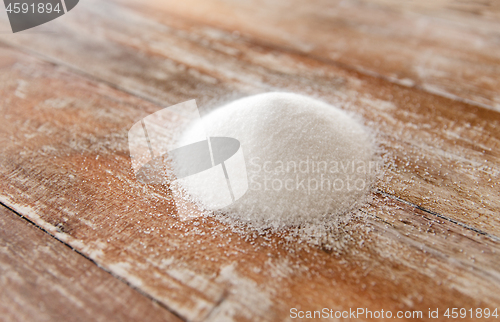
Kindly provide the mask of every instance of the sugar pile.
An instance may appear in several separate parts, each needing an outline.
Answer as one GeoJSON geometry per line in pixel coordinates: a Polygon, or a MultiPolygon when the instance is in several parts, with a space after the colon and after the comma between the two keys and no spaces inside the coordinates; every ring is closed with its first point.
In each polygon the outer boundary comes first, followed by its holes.
{"type": "MultiPolygon", "coordinates": [[[[204,131],[212,137],[218,136],[235,138],[240,141],[247,169],[249,190],[238,200],[218,212],[228,219],[233,219],[257,229],[270,229],[274,231],[330,220],[347,213],[364,201],[373,179],[377,164],[374,160],[375,148],[369,134],[359,122],[338,108],[318,100],[292,93],[273,92],[247,97],[234,101],[211,112],[187,129],[180,139],[180,146],[185,142],[190,142],[204,131]]],[[[193,200],[208,210],[214,210],[204,204],[203,196],[195,193],[211,181],[209,177],[206,182],[196,182],[197,188],[188,185],[183,187],[191,196],[193,200]]]]}

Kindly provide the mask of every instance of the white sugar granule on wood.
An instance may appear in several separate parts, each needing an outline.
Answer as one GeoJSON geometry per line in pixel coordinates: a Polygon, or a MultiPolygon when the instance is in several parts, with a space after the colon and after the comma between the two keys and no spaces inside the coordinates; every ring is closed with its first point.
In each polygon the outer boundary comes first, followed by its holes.
{"type": "MultiPolygon", "coordinates": [[[[375,146],[364,126],[339,108],[309,97],[290,93],[275,92],[256,95],[236,100],[213,111],[194,124],[182,135],[180,142],[192,142],[192,138],[197,137],[204,131],[211,137],[232,137],[240,141],[246,164],[249,188],[245,195],[230,205],[216,212],[225,222],[233,220],[261,231],[267,229],[278,231],[284,228],[293,230],[299,228],[325,223],[327,231],[331,229],[330,225],[343,220],[348,212],[360,206],[365,200],[373,180],[377,165],[375,161],[375,146]]],[[[203,196],[197,195],[192,191],[200,191],[199,186],[195,188],[188,185],[183,187],[199,205],[204,206],[203,196]]],[[[195,183],[203,187],[204,182],[195,183]]],[[[205,185],[211,181],[208,177],[205,185]]]]}

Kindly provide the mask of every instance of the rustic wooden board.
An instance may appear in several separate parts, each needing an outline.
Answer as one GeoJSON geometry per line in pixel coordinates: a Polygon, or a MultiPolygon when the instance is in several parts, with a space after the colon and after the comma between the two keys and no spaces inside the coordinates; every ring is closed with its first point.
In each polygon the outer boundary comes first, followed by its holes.
{"type": "Polygon", "coordinates": [[[0,139],[2,146],[0,175],[1,201],[137,288],[154,298],[185,319],[194,321],[249,320],[272,321],[288,319],[292,307],[307,310],[327,308],[338,309],[364,307],[374,310],[423,310],[453,307],[496,307],[500,306],[498,262],[499,241],[493,236],[483,235],[398,201],[377,194],[364,212],[368,214],[364,222],[352,221],[361,228],[352,232],[352,240],[339,256],[312,245],[284,245],[281,237],[245,237],[230,231],[223,225],[209,218],[182,219],[182,211],[174,209],[169,189],[137,183],[131,171],[126,138],[128,129],[135,121],[160,108],[153,104],[99,82],[75,74],[62,67],[41,61],[2,46],[0,54],[4,63],[0,77],[3,120],[0,139]]]}
{"type": "MultiPolygon", "coordinates": [[[[50,28],[59,33],[43,35],[37,34],[3,35],[3,41],[34,51],[59,64],[63,64],[128,92],[164,106],[195,98],[202,107],[209,107],[235,96],[271,90],[286,90],[317,96],[362,116],[370,127],[376,131],[379,143],[390,152],[385,155],[394,163],[377,187],[382,191],[485,232],[500,235],[500,219],[496,214],[500,212],[499,162],[500,114],[490,110],[389,82],[383,79],[348,70],[297,54],[262,46],[252,39],[242,38],[236,39],[232,33],[152,11],[145,6],[131,10],[112,2],[95,3],[88,1],[73,14],[51,24],[50,28]]],[[[464,64],[461,69],[469,68],[464,64]]]]}
{"type": "Polygon", "coordinates": [[[101,269],[93,263],[33,225],[29,224],[10,210],[0,205],[0,320],[5,321],[125,321],[130,320],[145,321],[182,321],[167,310],[101,269]]]}
{"type": "Polygon", "coordinates": [[[220,28],[250,36],[263,45],[303,53],[310,57],[316,57],[323,61],[338,64],[411,87],[415,86],[430,92],[462,99],[468,102],[500,110],[500,83],[497,76],[500,72],[500,45],[498,41],[500,26],[499,14],[500,10],[497,1],[458,1],[454,0],[432,1],[366,0],[359,1],[327,0],[301,1],[271,1],[263,3],[256,1],[199,0],[177,1],[152,0],[137,2],[129,0],[129,5],[139,11],[151,10],[148,15],[159,15],[172,14],[220,28]]]}
{"type": "MultiPolygon", "coordinates": [[[[499,307],[499,259],[500,201],[498,197],[500,114],[494,110],[496,82],[490,87],[479,84],[478,78],[489,79],[498,66],[493,58],[486,69],[473,64],[477,78],[466,81],[458,71],[471,69],[471,62],[458,57],[444,75],[412,80],[420,85],[412,88],[402,75],[390,75],[392,66],[406,77],[404,65],[389,66],[389,57],[374,76],[332,63],[341,59],[321,57],[330,49],[289,48],[288,44],[300,44],[300,39],[271,33],[282,30],[270,28],[272,21],[261,19],[269,35],[251,31],[242,9],[238,30],[251,36],[234,35],[226,17],[219,20],[223,29],[206,26],[207,20],[183,9],[182,5],[168,7],[168,11],[200,22],[166,14],[152,3],[140,7],[122,2],[100,2],[87,0],[66,16],[39,28],[53,33],[1,35],[0,40],[16,48],[0,47],[0,106],[3,117],[0,129],[0,201],[166,306],[185,320],[200,321],[242,320],[259,321],[288,320],[290,307],[307,310],[366,307],[373,310],[422,310],[453,307],[499,307]],[[245,238],[210,218],[183,219],[182,211],[175,210],[169,189],[137,183],[130,169],[127,130],[138,120],[164,106],[195,98],[205,111],[230,98],[270,90],[287,90],[316,96],[363,117],[386,152],[386,176],[376,184],[379,192],[351,225],[358,227],[341,254],[331,253],[319,247],[294,244],[284,245],[281,236],[245,238]],[[429,93],[430,85],[471,100],[473,104],[429,93]]],[[[379,19],[401,17],[392,12],[360,5],[368,13],[376,12],[374,26],[379,19]]],[[[361,70],[369,53],[349,55],[361,70]]],[[[446,56],[448,44],[433,43],[431,49],[446,56]]],[[[329,46],[327,32],[310,41],[329,46]]],[[[305,35],[285,21],[284,28],[298,37],[305,35]]],[[[468,37],[487,37],[473,28],[468,37]]],[[[399,59],[411,62],[414,57],[406,52],[399,59]]],[[[391,44],[386,42],[379,54],[382,58],[391,44]]],[[[463,30],[443,20],[448,29],[463,30]]],[[[471,60],[478,53],[467,47],[471,60]]],[[[433,27],[436,20],[422,18],[433,27]]],[[[428,70],[440,70],[439,66],[429,65],[428,70]]],[[[407,38],[420,39],[413,32],[407,38]]]]}

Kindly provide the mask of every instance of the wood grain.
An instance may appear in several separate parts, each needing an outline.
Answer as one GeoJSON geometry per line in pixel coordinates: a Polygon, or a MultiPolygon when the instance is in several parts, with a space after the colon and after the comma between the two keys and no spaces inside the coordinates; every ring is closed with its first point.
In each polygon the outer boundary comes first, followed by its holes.
{"type": "Polygon", "coordinates": [[[342,254],[337,255],[315,246],[284,244],[281,236],[258,237],[242,236],[210,218],[183,219],[182,210],[174,208],[170,191],[164,187],[138,183],[131,172],[126,139],[127,130],[134,122],[161,107],[106,85],[75,74],[62,67],[41,61],[3,46],[0,53],[12,63],[3,68],[0,77],[4,121],[1,128],[2,164],[0,175],[1,201],[14,209],[143,292],[148,294],[185,319],[195,321],[207,320],[268,321],[289,320],[289,309],[317,310],[324,307],[341,310],[360,307],[376,310],[420,310],[427,313],[428,308],[467,307],[499,307],[498,241],[427,213],[399,201],[376,195],[363,216],[353,220],[348,243],[342,254]]]}
{"type": "Polygon", "coordinates": [[[376,139],[387,152],[387,173],[377,187],[382,191],[485,232],[500,236],[500,219],[496,214],[500,212],[499,161],[500,113],[395,83],[296,54],[263,46],[250,39],[240,37],[236,40],[232,33],[170,16],[143,6],[133,10],[113,2],[99,2],[98,6],[89,1],[74,14],[60,21],[54,21],[51,28],[60,32],[55,35],[5,35],[2,40],[41,54],[56,63],[66,65],[90,76],[104,81],[118,88],[164,106],[195,98],[201,106],[208,109],[229,99],[247,94],[273,90],[293,91],[315,96],[362,116],[375,133],[376,139]]]}
{"type": "MultiPolygon", "coordinates": [[[[408,72],[402,64],[388,65],[392,59],[385,58],[391,33],[374,39],[386,41],[378,54],[388,60],[371,76],[363,64],[371,52],[350,55],[359,69],[337,64],[338,59],[321,57],[321,49],[289,48],[287,44],[300,45],[304,33],[293,26],[297,21],[283,23],[284,35],[264,17],[261,25],[270,35],[250,31],[245,9],[226,9],[231,18],[220,18],[220,28],[206,25],[213,23],[178,5],[166,9],[147,3],[141,7],[125,2],[87,1],[68,14],[40,29],[55,33],[1,35],[0,58],[0,104],[2,116],[0,131],[0,200],[24,216],[187,320],[287,321],[291,307],[307,310],[366,307],[372,310],[423,310],[453,307],[500,307],[499,270],[500,201],[498,197],[500,114],[494,110],[495,94],[476,80],[460,78],[459,71],[473,68],[477,77],[488,79],[498,66],[493,58],[482,67],[460,58],[444,69],[433,65],[426,70],[445,71],[446,76],[425,77],[414,87],[401,76],[408,72]],[[382,147],[387,161],[383,178],[377,182],[373,200],[358,213],[346,229],[346,244],[341,253],[332,253],[318,246],[284,243],[285,236],[241,236],[210,217],[186,218],[183,210],[175,209],[169,188],[137,183],[130,168],[127,131],[136,121],[164,106],[195,98],[204,112],[234,97],[271,90],[286,90],[315,96],[362,117],[382,147]],[[463,99],[429,93],[428,83],[463,99]],[[238,16],[240,35],[234,33],[226,21],[238,16]],[[393,67],[403,74],[378,77],[393,67]]],[[[390,10],[372,9],[361,1],[359,17],[376,12],[374,25],[384,18],[400,18],[380,34],[400,26],[402,17],[390,10]]],[[[326,32],[311,40],[330,50],[326,32]]],[[[447,43],[435,43],[430,48],[446,57],[447,43]]],[[[411,52],[398,57],[409,64],[416,58],[411,52]]],[[[341,33],[363,40],[363,33],[350,33],[347,26],[341,33]]],[[[397,38],[401,49],[407,38],[420,39],[412,32],[411,36],[397,38]]],[[[467,47],[467,54],[474,60],[478,51],[467,47]]],[[[225,6],[219,5],[207,11],[208,17],[225,6]]],[[[463,30],[444,20],[447,30],[463,30]]],[[[473,39],[478,30],[466,28],[473,39]]],[[[282,18],[294,15],[293,7],[282,18]]],[[[435,20],[422,17],[434,27],[435,20]]],[[[311,21],[320,22],[313,13],[311,21]]]]}
{"type": "Polygon", "coordinates": [[[386,79],[410,87],[416,87],[440,95],[463,99],[468,102],[498,110],[500,109],[500,84],[498,79],[500,56],[499,29],[499,8],[496,1],[457,1],[451,0],[431,1],[366,0],[360,1],[328,0],[300,1],[271,1],[263,3],[259,1],[240,2],[221,0],[158,1],[150,0],[139,3],[129,0],[130,6],[139,11],[152,7],[158,15],[171,14],[252,37],[269,46],[302,53],[386,79]]]}
{"type": "Polygon", "coordinates": [[[0,205],[0,320],[5,321],[128,321],[132,320],[163,321],[182,321],[168,311],[123,283],[62,243],[29,223],[5,207],[0,205]]]}

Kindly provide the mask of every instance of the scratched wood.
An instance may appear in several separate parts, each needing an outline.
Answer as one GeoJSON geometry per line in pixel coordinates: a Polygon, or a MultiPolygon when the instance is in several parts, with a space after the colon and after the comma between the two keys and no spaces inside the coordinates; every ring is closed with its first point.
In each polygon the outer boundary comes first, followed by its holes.
{"type": "Polygon", "coordinates": [[[388,310],[463,307],[499,307],[498,241],[498,131],[499,115],[496,111],[406,86],[275,47],[191,20],[155,13],[146,8],[133,10],[116,3],[85,1],[74,12],[46,26],[60,33],[44,35],[2,35],[1,40],[15,48],[1,47],[0,95],[3,118],[1,130],[1,201],[161,303],[186,320],[287,320],[291,306],[306,310],[363,307],[388,310]],[[126,134],[132,123],[163,106],[194,98],[208,109],[231,97],[277,89],[300,92],[319,97],[361,115],[386,150],[385,155],[391,160],[372,202],[359,212],[367,218],[352,221],[372,231],[353,233],[350,244],[340,256],[312,246],[282,246],[280,236],[244,238],[209,218],[181,220],[182,214],[174,209],[168,188],[137,184],[130,170],[126,134]]]}
{"type": "Polygon", "coordinates": [[[170,16],[159,16],[148,11],[141,14],[140,8],[130,9],[111,2],[100,2],[97,6],[90,1],[85,5],[81,5],[77,13],[51,25],[51,29],[64,31],[44,37],[39,34],[5,35],[2,39],[7,42],[36,52],[119,88],[164,106],[195,98],[202,107],[214,105],[235,96],[271,90],[287,90],[316,96],[363,116],[378,133],[377,138],[381,145],[390,151],[388,155],[394,163],[379,186],[380,190],[478,229],[498,235],[500,228],[500,204],[498,178],[500,172],[499,163],[500,113],[483,108],[392,83],[382,79],[347,70],[299,55],[263,47],[249,39],[237,39],[230,33],[170,16]],[[106,67],[96,63],[95,52],[106,67]]]}
{"type": "Polygon", "coordinates": [[[98,267],[93,263],[33,225],[29,224],[4,206],[0,206],[0,320],[5,321],[112,321],[138,320],[159,321],[182,321],[168,311],[98,267]]]}
{"type": "Polygon", "coordinates": [[[162,15],[168,13],[254,37],[266,45],[307,54],[328,62],[339,64],[393,81],[411,87],[416,87],[432,92],[463,99],[469,102],[500,110],[500,83],[497,76],[500,71],[500,45],[498,41],[500,26],[500,8],[497,1],[461,1],[457,0],[425,1],[373,0],[349,1],[338,0],[290,1],[269,1],[264,4],[257,1],[238,2],[223,0],[199,0],[177,1],[150,0],[139,3],[129,0],[130,5],[137,10],[153,9],[150,14],[162,15]]]}
{"type": "Polygon", "coordinates": [[[373,232],[366,234],[353,235],[354,240],[340,257],[316,247],[305,247],[292,251],[281,244],[279,238],[245,238],[229,231],[222,225],[209,219],[180,220],[178,211],[172,208],[172,199],[167,189],[138,183],[131,172],[126,139],[127,131],[133,121],[161,108],[105,85],[74,74],[61,67],[43,62],[7,48],[1,48],[5,64],[1,74],[3,112],[7,121],[2,124],[2,202],[22,213],[56,237],[68,243],[107,269],[154,298],[187,320],[219,320],[224,317],[236,320],[286,320],[291,306],[304,309],[362,307],[381,310],[417,309],[498,305],[497,241],[490,236],[484,236],[400,202],[377,195],[365,212],[371,215],[364,224],[372,226],[373,232]]]}

